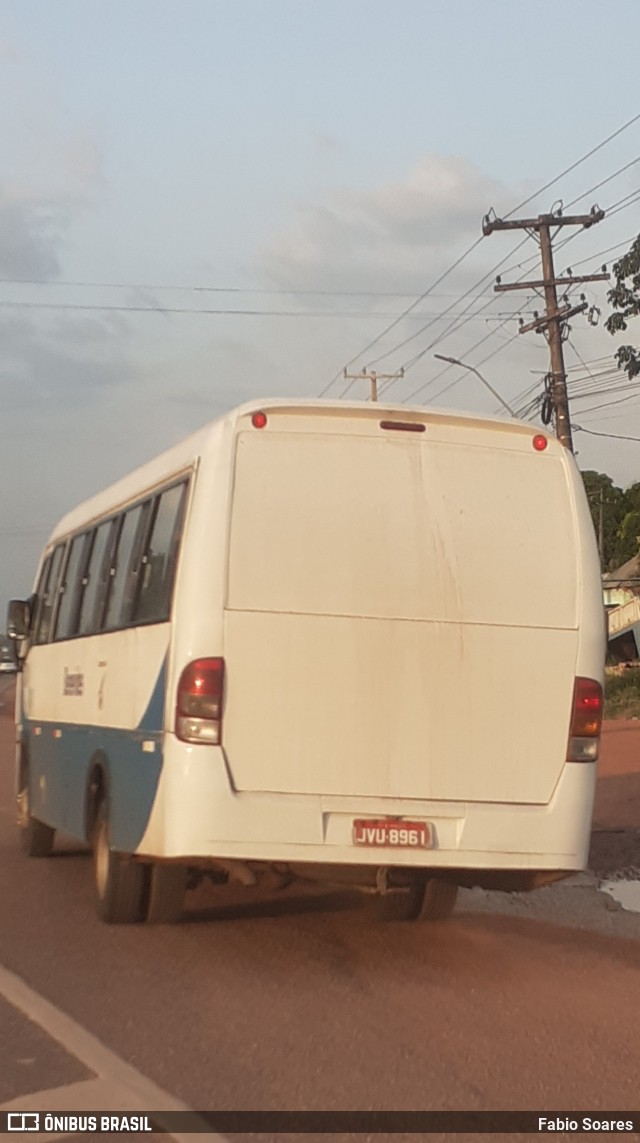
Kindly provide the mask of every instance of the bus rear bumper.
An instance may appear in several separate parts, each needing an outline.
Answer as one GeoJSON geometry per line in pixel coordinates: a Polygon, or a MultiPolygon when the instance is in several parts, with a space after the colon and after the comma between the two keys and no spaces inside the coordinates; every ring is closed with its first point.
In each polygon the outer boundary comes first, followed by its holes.
{"type": "Polygon", "coordinates": [[[195,866],[215,863],[215,858],[265,862],[371,866],[398,866],[447,870],[510,870],[569,873],[587,868],[597,763],[565,764],[552,797],[548,804],[445,802],[382,798],[234,792],[220,748],[185,748],[180,745],[177,750],[168,750],[152,815],[137,852],[139,856],[180,860],[195,866]],[[409,846],[355,844],[354,822],[388,819],[429,825],[429,843],[409,846]]]}

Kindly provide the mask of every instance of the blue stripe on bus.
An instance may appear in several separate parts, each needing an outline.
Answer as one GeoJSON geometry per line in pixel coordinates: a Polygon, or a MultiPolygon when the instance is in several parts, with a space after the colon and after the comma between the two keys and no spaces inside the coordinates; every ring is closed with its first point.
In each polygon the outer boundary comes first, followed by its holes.
{"type": "Polygon", "coordinates": [[[164,714],[166,678],[166,658],[163,663],[147,707],[138,726],[138,730],[154,732],[162,729],[164,714]]]}
{"type": "Polygon", "coordinates": [[[86,840],[86,794],[90,763],[98,752],[103,756],[109,783],[112,847],[129,854],[136,851],[146,830],[157,791],[163,760],[163,721],[166,668],[163,664],[146,710],[135,730],[24,719],[25,738],[28,743],[32,812],[38,819],[77,838],[86,840]],[[143,751],[142,742],[154,742],[154,752],[143,751]],[[41,733],[37,736],[32,733],[33,726],[42,727],[41,733]],[[53,730],[62,732],[59,737],[54,737],[53,730]]]}

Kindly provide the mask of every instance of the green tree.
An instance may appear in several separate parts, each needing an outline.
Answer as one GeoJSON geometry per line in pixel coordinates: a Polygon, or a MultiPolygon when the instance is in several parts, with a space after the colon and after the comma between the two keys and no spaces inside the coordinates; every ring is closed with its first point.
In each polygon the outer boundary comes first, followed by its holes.
{"type": "Polygon", "coordinates": [[[623,494],[624,512],[618,525],[617,536],[612,555],[613,567],[621,566],[640,552],[640,483],[636,482],[628,487],[623,494]]]}
{"type": "Polygon", "coordinates": [[[586,470],[582,474],[596,534],[600,543],[600,533],[602,528],[602,549],[601,554],[603,570],[607,570],[624,562],[617,559],[620,546],[619,530],[628,510],[625,493],[618,487],[613,484],[612,478],[605,474],[590,470],[586,470]]]}
{"type": "Polygon", "coordinates": [[[624,516],[618,529],[618,533],[614,551],[613,566],[621,566],[640,552],[640,510],[631,508],[624,516]]]}
{"type": "MultiPolygon", "coordinates": [[[[613,267],[615,282],[607,297],[614,310],[605,323],[606,327],[611,334],[627,331],[629,319],[640,315],[640,234],[627,252],[613,267]]],[[[619,367],[625,370],[630,379],[640,374],[640,351],[631,345],[623,345],[616,351],[616,357],[619,367]]]]}
{"type": "Polygon", "coordinates": [[[635,482],[624,491],[624,498],[627,511],[640,510],[640,482],[635,482]]]}

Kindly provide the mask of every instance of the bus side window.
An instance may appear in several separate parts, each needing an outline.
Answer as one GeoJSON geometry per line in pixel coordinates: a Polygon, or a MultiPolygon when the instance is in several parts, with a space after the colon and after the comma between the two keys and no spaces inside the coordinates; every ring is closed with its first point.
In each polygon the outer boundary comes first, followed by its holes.
{"type": "Polygon", "coordinates": [[[45,560],[39,577],[36,592],[36,612],[32,615],[31,626],[31,639],[35,643],[41,615],[51,566],[52,557],[50,553],[45,560]]]}
{"type": "Polygon", "coordinates": [[[162,622],[169,618],[172,590],[183,521],[187,484],[183,482],[161,493],[158,499],[152,529],[143,562],[144,568],[134,613],[135,622],[162,622]]]}
{"type": "Polygon", "coordinates": [[[90,634],[98,630],[100,623],[101,607],[106,595],[110,567],[107,558],[116,521],[112,519],[101,523],[92,534],[91,549],[88,564],[84,578],[85,582],[80,609],[78,631],[80,635],[90,634]]]}
{"type": "Polygon", "coordinates": [[[86,533],[80,536],[76,536],[70,544],[61,589],[61,597],[56,619],[54,636],[56,640],[70,638],[77,634],[79,609],[81,600],[83,574],[86,567],[89,535],[86,533]]]}
{"type": "Polygon", "coordinates": [[[34,641],[37,645],[46,643],[50,640],[52,622],[57,598],[65,548],[65,544],[63,543],[57,546],[48,561],[48,570],[34,635],[34,641]]]}
{"type": "Polygon", "coordinates": [[[126,510],[120,529],[115,556],[115,567],[112,574],[103,626],[103,630],[112,630],[126,626],[129,622],[132,602],[135,592],[141,553],[140,549],[141,541],[151,506],[151,500],[126,510]]]}

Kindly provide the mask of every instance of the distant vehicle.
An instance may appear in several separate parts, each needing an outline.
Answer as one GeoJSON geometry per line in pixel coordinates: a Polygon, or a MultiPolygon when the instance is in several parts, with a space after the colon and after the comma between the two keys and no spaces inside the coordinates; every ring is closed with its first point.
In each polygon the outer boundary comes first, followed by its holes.
{"type": "Polygon", "coordinates": [[[527,890],[586,866],[601,721],[605,631],[598,552],[583,484],[572,456],[554,439],[524,423],[390,405],[292,401],[255,402],[235,409],[63,517],[45,546],[32,599],[10,604],[9,631],[19,642],[17,796],[24,848],[35,857],[50,853],[56,829],[92,843],[98,914],[108,922],[177,920],[188,887],[204,875],[251,885],[297,877],[355,886],[377,894],[392,916],[441,918],[452,912],[458,885],[527,890]]]}
{"type": "Polygon", "coordinates": [[[5,636],[0,636],[0,674],[15,674],[17,671],[17,663],[14,643],[5,636]]]}

